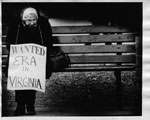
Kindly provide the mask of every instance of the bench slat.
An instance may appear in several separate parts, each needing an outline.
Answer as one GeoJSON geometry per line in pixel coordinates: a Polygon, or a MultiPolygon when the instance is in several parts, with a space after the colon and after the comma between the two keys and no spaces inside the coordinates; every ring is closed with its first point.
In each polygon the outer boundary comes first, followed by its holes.
{"type": "MultiPolygon", "coordinates": [[[[126,32],[124,33],[130,32],[131,32],[131,31],[125,28],[116,26],[60,26],[58,27],[57,25],[56,27],[52,27],[52,33],[57,34],[61,34],[63,33],[67,34],[78,33],[76,34],[85,33],[121,33],[126,32]]],[[[6,35],[8,31],[8,27],[6,26],[4,27],[3,25],[2,30],[2,35],[6,35]]]]}
{"type": "MultiPolygon", "coordinates": [[[[110,56],[69,56],[71,64],[89,64],[104,63],[135,63],[135,55],[112,55],[110,56]]],[[[7,56],[3,57],[2,58],[2,64],[6,64],[7,60],[7,56]]]]}
{"type": "Polygon", "coordinates": [[[99,63],[135,63],[135,55],[122,55],[124,56],[120,55],[112,55],[108,56],[71,56],[69,57],[71,61],[72,64],[87,64],[96,63],[94,64],[99,63]]]}
{"type": "MultiPolygon", "coordinates": [[[[86,45],[88,46],[84,45],[86,46],[59,46],[60,50],[64,51],[66,53],[73,53],[71,54],[80,53],[115,53],[119,52],[117,53],[123,53],[121,52],[126,53],[135,52],[135,45],[88,45],[90,46],[86,45]]],[[[5,45],[4,47],[3,45],[2,50],[2,55],[8,54],[8,52],[5,45]]]]}
{"type": "MultiPolygon", "coordinates": [[[[136,66],[134,65],[128,65],[120,66],[122,65],[118,66],[119,65],[115,66],[110,66],[106,65],[108,66],[102,65],[104,66],[95,66],[85,67],[87,66],[83,67],[85,66],[74,67],[66,68],[64,70],[56,71],[53,72],[73,72],[88,71],[111,71],[118,70],[118,69],[122,71],[128,71],[135,70],[136,66]]],[[[2,65],[2,69],[5,69],[6,65],[2,65]]]]}
{"type": "Polygon", "coordinates": [[[8,55],[3,55],[2,58],[2,65],[6,65],[8,59],[8,55]]]}
{"type": "Polygon", "coordinates": [[[112,42],[131,42],[135,41],[134,36],[133,34],[119,34],[117,35],[90,35],[74,36],[55,36],[54,39],[54,43],[59,44],[63,44],[78,43],[97,43],[112,42]]]}
{"type": "Polygon", "coordinates": [[[103,65],[105,66],[95,66],[91,67],[93,66],[87,67],[82,66],[84,67],[79,66],[81,67],[76,67],[66,68],[62,71],[67,72],[73,72],[88,71],[111,71],[118,70],[118,69],[122,71],[126,71],[135,70],[135,67],[137,66],[133,65],[128,65],[120,66],[122,65],[118,66],[119,65],[115,66],[107,66],[103,65]]]}
{"type": "Polygon", "coordinates": [[[6,46],[3,45],[2,48],[2,55],[7,55],[9,53],[6,47],[6,46]]]}
{"type": "Polygon", "coordinates": [[[135,52],[135,45],[94,45],[88,46],[89,45],[85,46],[59,46],[61,50],[65,52],[66,53],[113,53],[120,52],[118,53],[122,52],[126,53],[135,52]]]}
{"type": "Polygon", "coordinates": [[[86,33],[120,33],[127,32],[125,33],[130,32],[132,32],[127,29],[122,27],[123,28],[116,26],[61,26],[59,27],[52,27],[52,32],[55,34],[60,34],[64,33],[69,34],[77,33],[75,34],[86,33]]]}
{"type": "MultiPolygon", "coordinates": [[[[112,42],[131,42],[135,41],[134,36],[133,34],[120,34],[116,35],[86,35],[82,36],[84,35],[80,36],[56,36],[52,37],[55,39],[52,41],[56,44],[64,44],[79,43],[97,43],[112,42]]],[[[5,44],[6,44],[6,36],[3,36],[2,39],[2,43],[5,44]]]]}

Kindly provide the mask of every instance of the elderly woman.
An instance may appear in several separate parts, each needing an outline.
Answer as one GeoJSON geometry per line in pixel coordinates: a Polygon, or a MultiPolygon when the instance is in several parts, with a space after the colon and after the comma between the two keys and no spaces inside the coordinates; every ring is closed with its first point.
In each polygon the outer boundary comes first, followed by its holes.
{"type": "MultiPolygon", "coordinates": [[[[13,44],[14,44],[33,43],[45,46],[47,47],[47,54],[51,54],[50,53],[52,50],[52,35],[51,27],[48,21],[49,20],[44,17],[40,16],[39,12],[35,8],[31,7],[25,7],[20,13],[18,18],[14,21],[12,23],[8,32],[7,38],[6,40],[8,44],[7,47],[8,50],[10,50],[10,45],[13,44]]],[[[17,103],[17,107],[15,113],[15,115],[26,115],[24,114],[30,115],[34,115],[36,114],[34,105],[35,103],[36,95],[36,91],[34,90],[16,90],[15,93],[15,99],[17,103]],[[26,110],[27,108],[27,113],[25,112],[26,110]]],[[[47,72],[47,78],[50,77],[51,73],[51,71],[48,71],[47,72]],[[49,72],[49,75],[48,73],[49,72]]]]}

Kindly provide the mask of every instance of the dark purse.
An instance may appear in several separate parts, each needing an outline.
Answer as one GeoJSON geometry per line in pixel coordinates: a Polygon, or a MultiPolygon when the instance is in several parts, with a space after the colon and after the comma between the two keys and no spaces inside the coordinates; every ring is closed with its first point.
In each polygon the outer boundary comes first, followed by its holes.
{"type": "Polygon", "coordinates": [[[52,51],[48,57],[49,57],[48,63],[49,61],[50,63],[51,66],[50,66],[52,70],[52,72],[62,71],[64,69],[70,66],[70,60],[68,54],[63,53],[65,52],[59,51],[53,51],[53,53],[52,51]]]}

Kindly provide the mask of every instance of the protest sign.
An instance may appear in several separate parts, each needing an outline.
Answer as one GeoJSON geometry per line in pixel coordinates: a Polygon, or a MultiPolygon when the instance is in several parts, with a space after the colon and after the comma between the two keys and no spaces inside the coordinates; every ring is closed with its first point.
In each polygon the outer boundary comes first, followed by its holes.
{"type": "Polygon", "coordinates": [[[16,45],[12,45],[10,46],[9,63],[8,74],[7,85],[7,89],[10,90],[35,90],[43,92],[45,92],[45,88],[46,72],[46,47],[40,46],[42,45],[32,44],[18,44],[16,45]]]}

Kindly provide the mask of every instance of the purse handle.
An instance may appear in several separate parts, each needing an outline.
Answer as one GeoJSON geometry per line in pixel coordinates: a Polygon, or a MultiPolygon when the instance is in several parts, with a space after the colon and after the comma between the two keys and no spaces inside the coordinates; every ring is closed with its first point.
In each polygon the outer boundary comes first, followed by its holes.
{"type": "MultiPolygon", "coordinates": [[[[18,40],[19,33],[20,29],[20,25],[19,23],[17,30],[17,32],[15,44],[17,44],[18,40]]],[[[38,26],[39,32],[40,32],[41,42],[43,46],[44,44],[44,43],[41,30],[40,26],[38,26]]]]}

